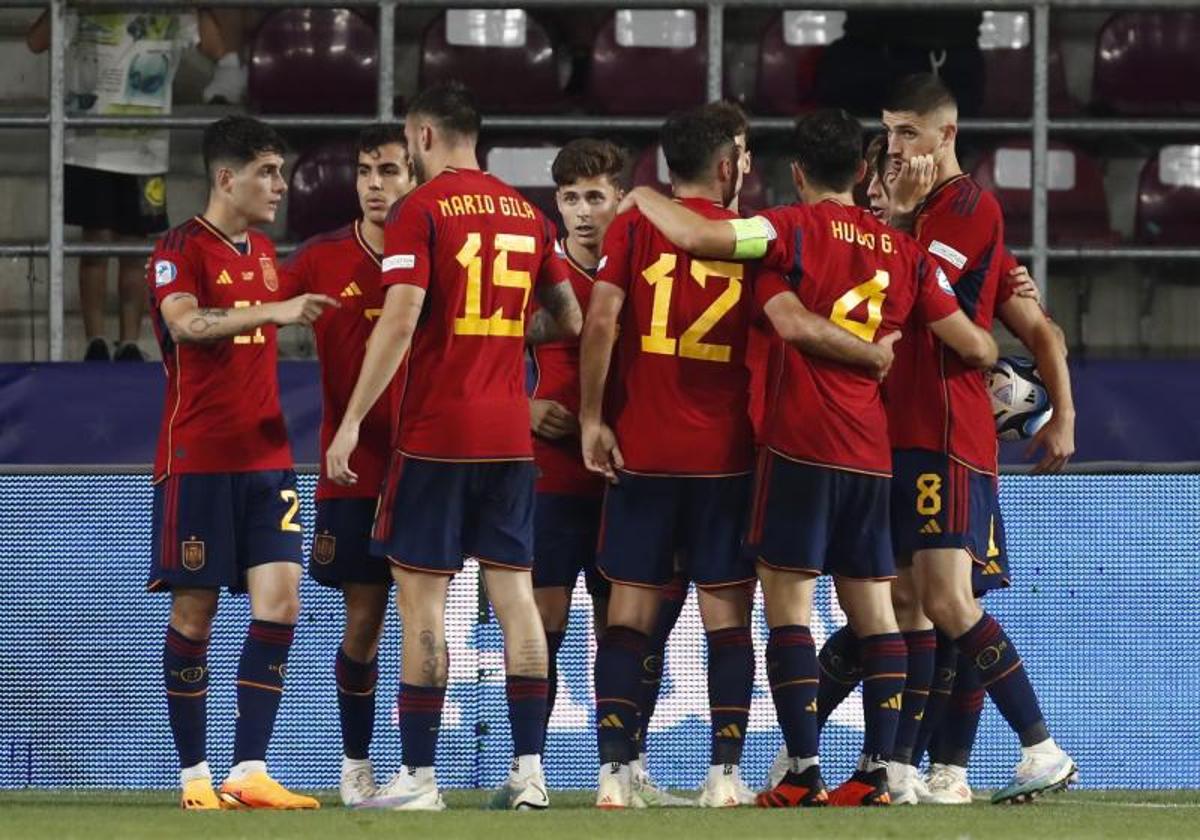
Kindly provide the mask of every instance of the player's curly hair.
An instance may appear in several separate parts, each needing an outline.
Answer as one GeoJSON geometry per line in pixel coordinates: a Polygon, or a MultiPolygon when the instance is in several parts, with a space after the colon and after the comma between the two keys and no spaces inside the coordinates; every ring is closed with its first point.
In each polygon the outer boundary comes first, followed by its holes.
{"type": "Polygon", "coordinates": [[[567,186],[587,178],[607,177],[614,186],[620,188],[628,163],[628,155],[621,147],[610,141],[591,138],[578,138],[565,144],[554,159],[551,169],[552,178],[558,187],[567,186]]]}
{"type": "Polygon", "coordinates": [[[701,179],[718,154],[726,154],[735,160],[734,137],[728,124],[707,111],[703,106],[688,111],[673,113],[665,122],[660,132],[660,144],[669,169],[675,178],[685,183],[691,183],[701,179]]]}
{"type": "Polygon", "coordinates": [[[830,189],[844,191],[853,188],[862,160],[863,134],[860,122],[841,108],[828,108],[812,112],[797,118],[794,134],[794,151],[796,162],[810,180],[830,189]]]}
{"type": "Polygon", "coordinates": [[[407,114],[431,117],[446,133],[465,138],[477,138],[481,128],[481,116],[473,93],[468,87],[460,82],[448,82],[430,86],[421,91],[408,106],[407,114]]]}
{"type": "Polygon", "coordinates": [[[887,151],[887,140],[885,134],[877,134],[869,140],[865,154],[865,159],[869,168],[869,172],[873,172],[878,177],[882,179],[888,170],[889,158],[887,151]]]}
{"type": "Polygon", "coordinates": [[[276,130],[262,121],[243,115],[231,115],[220,119],[208,125],[204,131],[202,141],[202,153],[206,172],[211,180],[217,163],[231,163],[240,168],[253,161],[261,154],[273,152],[282,155],[286,153],[286,143],[276,130]]]}

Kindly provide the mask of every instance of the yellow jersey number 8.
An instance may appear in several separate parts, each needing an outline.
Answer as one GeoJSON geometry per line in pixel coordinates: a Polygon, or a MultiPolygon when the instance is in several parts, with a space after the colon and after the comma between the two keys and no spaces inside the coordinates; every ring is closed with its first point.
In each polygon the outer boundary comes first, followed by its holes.
{"type": "Polygon", "coordinates": [[[499,306],[486,317],[482,314],[484,284],[481,233],[468,233],[466,241],[455,257],[466,272],[467,278],[463,316],[454,319],[453,329],[456,335],[519,337],[524,336],[524,319],[532,284],[529,272],[510,269],[508,263],[509,253],[532,254],[536,253],[536,240],[532,236],[497,233],[493,240],[495,256],[492,262],[490,276],[487,280],[492,286],[521,289],[523,293],[520,310],[516,318],[504,318],[504,308],[499,306]]]}

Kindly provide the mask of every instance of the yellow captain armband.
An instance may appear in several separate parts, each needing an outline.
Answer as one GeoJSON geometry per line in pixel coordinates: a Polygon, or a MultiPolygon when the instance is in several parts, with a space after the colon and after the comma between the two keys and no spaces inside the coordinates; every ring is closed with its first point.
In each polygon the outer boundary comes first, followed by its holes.
{"type": "Polygon", "coordinates": [[[760,216],[747,219],[737,219],[728,221],[735,233],[736,243],[733,258],[739,260],[758,259],[765,256],[770,242],[776,237],[774,229],[766,219],[760,216]]]}

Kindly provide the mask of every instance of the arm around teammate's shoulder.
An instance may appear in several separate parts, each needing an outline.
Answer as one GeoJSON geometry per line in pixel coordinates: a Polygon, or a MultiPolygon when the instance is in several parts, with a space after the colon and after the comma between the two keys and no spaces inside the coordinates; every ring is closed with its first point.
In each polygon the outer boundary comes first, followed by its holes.
{"type": "Polygon", "coordinates": [[[638,187],[630,191],[621,204],[622,210],[634,207],[676,247],[695,256],[711,258],[733,258],[737,247],[737,233],[728,220],[706,218],[650,187],[638,187]]]}

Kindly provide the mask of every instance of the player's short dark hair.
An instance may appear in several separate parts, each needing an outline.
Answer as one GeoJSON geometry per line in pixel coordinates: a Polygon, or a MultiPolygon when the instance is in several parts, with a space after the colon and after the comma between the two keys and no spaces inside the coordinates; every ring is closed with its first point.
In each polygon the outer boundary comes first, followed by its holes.
{"type": "Polygon", "coordinates": [[[709,103],[704,106],[705,111],[729,130],[731,136],[744,135],[749,136],[749,121],[746,113],[737,103],[725,100],[715,102],[709,103]]]}
{"type": "Polygon", "coordinates": [[[241,167],[252,162],[261,154],[273,152],[282,155],[286,153],[286,143],[276,130],[262,121],[244,115],[230,115],[209,124],[204,130],[202,142],[202,152],[206,173],[212,178],[215,164],[219,162],[233,163],[241,167]]]}
{"type": "Polygon", "coordinates": [[[565,144],[554,159],[551,169],[552,178],[558,187],[567,186],[587,178],[607,177],[613,185],[619,188],[628,162],[627,154],[621,147],[610,141],[591,138],[578,138],[565,144]]]}
{"type": "Polygon", "coordinates": [[[474,95],[467,86],[459,82],[448,82],[430,86],[421,91],[410,103],[407,110],[408,115],[418,114],[432,118],[445,132],[467,138],[474,138],[478,136],[481,126],[481,117],[474,95]]]}
{"type": "Polygon", "coordinates": [[[692,183],[700,180],[716,156],[725,149],[732,151],[734,138],[728,125],[701,107],[687,111],[675,113],[668,117],[660,132],[660,144],[669,169],[675,177],[685,183],[692,183]]]}
{"type": "Polygon", "coordinates": [[[407,148],[407,143],[402,124],[390,123],[375,123],[362,129],[357,139],[356,150],[358,154],[367,153],[377,150],[386,145],[395,144],[407,148]]]}
{"type": "Polygon", "coordinates": [[[901,78],[891,89],[883,107],[884,111],[899,112],[910,112],[923,116],[944,107],[957,107],[957,101],[953,93],[941,78],[931,73],[916,73],[901,78]]]}
{"type": "Polygon", "coordinates": [[[794,133],[794,151],[796,162],[808,178],[825,187],[839,191],[847,190],[853,187],[862,160],[863,134],[860,122],[841,108],[826,108],[798,117],[794,133]]]}

